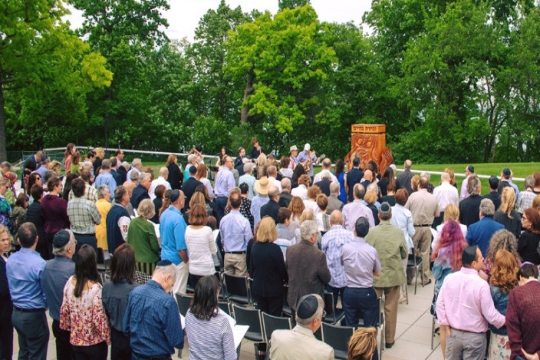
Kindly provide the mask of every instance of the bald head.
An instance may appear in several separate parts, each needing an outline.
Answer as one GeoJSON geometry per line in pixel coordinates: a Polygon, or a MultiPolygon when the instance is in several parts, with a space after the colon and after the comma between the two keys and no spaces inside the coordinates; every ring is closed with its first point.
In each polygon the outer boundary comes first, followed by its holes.
{"type": "Polygon", "coordinates": [[[277,174],[277,170],[275,166],[272,165],[267,167],[267,172],[268,176],[273,177],[275,178],[277,174]]]}
{"type": "Polygon", "coordinates": [[[365,180],[366,180],[371,182],[373,177],[372,172],[371,170],[366,170],[364,174],[364,176],[365,180]]]}
{"type": "Polygon", "coordinates": [[[160,176],[166,179],[169,173],[169,171],[167,167],[161,167],[159,171],[159,176],[160,176]]]}
{"type": "Polygon", "coordinates": [[[343,217],[341,211],[337,210],[333,210],[330,216],[330,223],[332,226],[335,225],[343,225],[343,217]]]}
{"type": "Polygon", "coordinates": [[[412,161],[408,159],[404,162],[404,169],[406,170],[410,170],[412,166],[412,161]]]}
{"type": "Polygon", "coordinates": [[[329,158],[325,158],[327,159],[324,159],[322,163],[322,167],[325,169],[330,169],[331,165],[331,160],[329,158]]]}
{"type": "Polygon", "coordinates": [[[281,180],[281,185],[284,193],[285,192],[290,192],[291,188],[291,182],[289,178],[285,177],[281,180]]]}
{"type": "Polygon", "coordinates": [[[272,186],[269,188],[268,195],[271,199],[272,198],[279,196],[280,192],[278,187],[274,186],[272,186]]]}
{"type": "Polygon", "coordinates": [[[338,196],[340,192],[340,184],[337,182],[332,182],[330,185],[330,194],[333,195],[338,196]]]}
{"type": "Polygon", "coordinates": [[[441,182],[450,182],[450,174],[449,174],[445,172],[444,171],[441,175],[441,182]]]}

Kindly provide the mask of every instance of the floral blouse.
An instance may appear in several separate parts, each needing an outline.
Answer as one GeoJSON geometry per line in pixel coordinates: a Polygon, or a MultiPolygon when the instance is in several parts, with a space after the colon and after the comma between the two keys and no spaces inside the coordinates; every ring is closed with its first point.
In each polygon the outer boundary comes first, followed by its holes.
{"type": "Polygon", "coordinates": [[[64,288],[63,300],[60,312],[60,328],[70,332],[70,343],[75,346],[88,346],[97,344],[105,341],[110,345],[110,331],[109,324],[102,302],[102,285],[98,283],[94,283],[89,290],[84,290],[80,298],[74,296],[75,283],[73,275],[67,282],[64,288]]]}

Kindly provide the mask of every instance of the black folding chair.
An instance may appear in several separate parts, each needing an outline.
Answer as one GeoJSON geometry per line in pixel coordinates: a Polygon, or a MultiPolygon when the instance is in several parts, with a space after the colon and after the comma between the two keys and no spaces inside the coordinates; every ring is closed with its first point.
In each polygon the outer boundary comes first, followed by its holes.
{"type": "Polygon", "coordinates": [[[334,305],[334,298],[333,293],[325,292],[324,295],[324,304],[325,304],[324,308],[326,315],[323,320],[323,322],[334,324],[340,323],[344,317],[344,311],[341,309],[336,309],[334,305]]]}
{"type": "Polygon", "coordinates": [[[247,277],[238,276],[230,275],[224,273],[224,281],[228,299],[231,302],[245,305],[249,305],[252,303],[249,289],[247,277]]]}
{"type": "Polygon", "coordinates": [[[422,266],[422,258],[416,256],[416,249],[413,249],[413,254],[409,254],[408,257],[407,268],[414,268],[415,270],[415,281],[414,294],[416,295],[417,290],[418,276],[419,272],[420,272],[422,280],[422,286],[424,286],[424,282],[423,271],[420,271],[420,267],[422,266]]]}
{"type": "Polygon", "coordinates": [[[348,347],[348,343],[355,330],[354,327],[333,325],[323,322],[321,326],[322,341],[334,348],[334,355],[336,359],[347,359],[348,347]]]}
{"type": "Polygon", "coordinates": [[[185,317],[190,306],[191,301],[194,297],[176,293],[178,294],[175,294],[179,311],[181,315],[182,314],[185,317]]]}
{"type": "Polygon", "coordinates": [[[293,326],[292,321],[290,317],[278,317],[270,315],[262,311],[262,318],[265,342],[269,343],[271,339],[271,336],[274,330],[284,329],[287,330],[291,330],[293,326]]]}

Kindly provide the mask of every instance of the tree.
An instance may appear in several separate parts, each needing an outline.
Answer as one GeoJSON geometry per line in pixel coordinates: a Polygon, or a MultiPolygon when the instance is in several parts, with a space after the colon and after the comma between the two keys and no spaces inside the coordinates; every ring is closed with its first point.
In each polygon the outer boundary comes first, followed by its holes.
{"type": "Polygon", "coordinates": [[[278,0],[279,8],[279,10],[289,9],[293,9],[298,7],[302,7],[306,5],[311,5],[311,4],[310,0],[278,0]]]}
{"type": "Polygon", "coordinates": [[[267,12],[259,17],[254,22],[241,25],[230,35],[230,39],[226,44],[228,60],[228,69],[238,79],[242,79],[246,82],[241,123],[251,122],[255,121],[254,116],[259,116],[256,120],[262,129],[267,129],[266,134],[271,145],[283,146],[282,135],[293,130],[296,125],[309,121],[314,122],[319,109],[321,83],[327,76],[335,59],[335,52],[324,43],[320,24],[315,11],[311,6],[307,5],[299,8],[282,10],[273,17],[267,12]]]}
{"type": "Polygon", "coordinates": [[[153,50],[167,44],[168,40],[162,29],[169,25],[161,14],[169,8],[167,0],[147,0],[143,1],[133,0],[72,0],[74,7],[82,11],[84,19],[82,28],[77,31],[81,37],[87,38],[92,48],[98,50],[107,57],[109,67],[115,76],[110,88],[105,91],[95,91],[89,98],[89,118],[93,121],[103,121],[103,131],[99,137],[105,139],[105,146],[108,146],[109,138],[118,146],[141,145],[146,143],[143,125],[147,118],[147,111],[150,107],[148,96],[150,89],[146,75],[148,60],[153,50]]]}
{"type": "MultiPolygon", "coordinates": [[[[89,46],[72,33],[64,22],[60,18],[67,13],[60,1],[37,0],[33,1],[15,0],[0,3],[0,40],[2,45],[0,49],[0,160],[7,159],[6,144],[6,95],[11,92],[20,92],[17,96],[8,97],[8,100],[20,98],[19,106],[10,108],[17,111],[11,113],[14,123],[21,113],[30,112],[38,106],[42,99],[60,93],[69,98],[74,99],[94,88],[103,88],[109,86],[112,79],[112,73],[105,68],[105,59],[99,53],[90,51],[89,46]]],[[[77,111],[84,105],[77,101],[77,111]]]]}

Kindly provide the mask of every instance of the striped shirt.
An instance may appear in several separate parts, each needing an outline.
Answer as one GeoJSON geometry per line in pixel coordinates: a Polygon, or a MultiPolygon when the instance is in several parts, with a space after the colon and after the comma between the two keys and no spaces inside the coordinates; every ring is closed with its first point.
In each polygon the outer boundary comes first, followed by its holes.
{"type": "Polygon", "coordinates": [[[233,360],[237,359],[232,329],[227,317],[224,313],[220,312],[209,320],[198,320],[190,310],[188,310],[185,321],[186,325],[185,329],[188,336],[189,348],[189,360],[233,360]]]}
{"type": "Polygon", "coordinates": [[[94,202],[81,197],[82,198],[74,198],[68,202],[67,211],[71,225],[70,228],[74,233],[83,234],[95,234],[96,230],[96,224],[101,224],[101,216],[94,202]]]}

